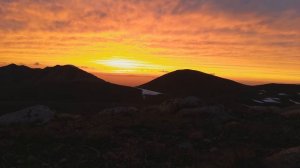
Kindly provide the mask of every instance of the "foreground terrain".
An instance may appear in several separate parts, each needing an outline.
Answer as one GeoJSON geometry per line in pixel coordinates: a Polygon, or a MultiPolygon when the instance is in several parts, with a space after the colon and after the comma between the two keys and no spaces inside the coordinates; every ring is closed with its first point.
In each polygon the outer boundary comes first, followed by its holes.
{"type": "Polygon", "coordinates": [[[158,105],[151,105],[136,107],[125,106],[121,107],[113,107],[91,113],[66,113],[57,110],[53,119],[44,123],[17,124],[0,127],[0,167],[26,167],[30,168],[53,167],[90,167],[154,167],[201,167],[206,168],[256,167],[268,167],[272,168],[281,167],[293,168],[299,166],[300,154],[300,107],[296,105],[286,108],[249,106],[234,104],[210,104],[193,97],[189,97],[182,99],[170,99],[158,105]]]}
{"type": "Polygon", "coordinates": [[[0,68],[0,168],[96,168],[100,167],[127,168],[172,168],[176,167],[183,168],[279,168],[300,168],[300,85],[293,85],[271,84],[256,86],[247,86],[234,81],[197,71],[189,70],[180,70],[169,73],[138,87],[127,87],[110,83],[71,65],[48,67],[41,69],[36,69],[12,64],[0,68]]]}

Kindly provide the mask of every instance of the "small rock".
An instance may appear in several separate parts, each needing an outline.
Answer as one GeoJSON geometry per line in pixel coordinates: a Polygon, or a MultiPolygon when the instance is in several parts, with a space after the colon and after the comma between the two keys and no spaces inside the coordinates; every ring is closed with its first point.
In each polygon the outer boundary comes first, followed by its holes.
{"type": "Polygon", "coordinates": [[[296,108],[295,108],[283,111],[281,114],[287,118],[294,119],[295,118],[299,119],[300,117],[300,107],[296,108]]]}

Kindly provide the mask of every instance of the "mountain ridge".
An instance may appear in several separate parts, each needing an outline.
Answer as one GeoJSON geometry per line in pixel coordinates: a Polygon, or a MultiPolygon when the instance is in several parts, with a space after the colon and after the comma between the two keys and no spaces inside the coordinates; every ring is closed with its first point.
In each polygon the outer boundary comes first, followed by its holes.
{"type": "Polygon", "coordinates": [[[141,91],[135,88],[113,84],[99,78],[94,75],[72,65],[58,65],[53,67],[39,68],[32,68],[22,65],[11,64],[6,66],[0,67],[0,91],[2,92],[0,99],[5,100],[84,100],[82,101],[91,100],[125,101],[132,99],[141,99],[141,91]]]}
{"type": "Polygon", "coordinates": [[[52,67],[38,68],[32,68],[22,65],[11,64],[6,66],[0,67],[0,92],[1,90],[0,100],[80,100],[84,101],[97,100],[122,101],[133,100],[142,100],[141,88],[164,94],[159,96],[147,96],[156,101],[164,101],[158,97],[172,98],[176,97],[195,96],[207,100],[215,100],[219,98],[223,100],[231,100],[242,99],[248,101],[252,99],[259,100],[277,95],[283,93],[291,95],[292,101],[298,101],[298,96],[294,92],[300,92],[300,85],[294,84],[268,84],[251,86],[239,83],[235,81],[198,71],[186,69],[178,70],[168,73],[137,87],[129,87],[111,83],[104,80],[73,65],[57,65],[52,67]],[[262,97],[261,95],[261,90],[265,90],[269,93],[262,97]]]}

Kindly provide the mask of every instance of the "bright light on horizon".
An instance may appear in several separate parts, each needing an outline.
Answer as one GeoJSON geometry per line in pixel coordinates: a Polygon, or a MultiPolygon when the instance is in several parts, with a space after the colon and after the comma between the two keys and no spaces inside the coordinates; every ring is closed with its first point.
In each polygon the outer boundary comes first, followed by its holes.
{"type": "Polygon", "coordinates": [[[167,66],[163,66],[145,61],[137,60],[122,58],[113,57],[113,58],[97,60],[96,59],[95,63],[103,66],[111,68],[113,72],[117,73],[130,72],[137,72],[137,73],[149,71],[162,71],[167,66]]]}
{"type": "Polygon", "coordinates": [[[146,65],[147,64],[141,61],[133,60],[118,58],[113,58],[111,59],[97,60],[96,63],[99,64],[106,66],[108,66],[116,68],[134,69],[136,69],[140,67],[142,67],[146,65]]]}

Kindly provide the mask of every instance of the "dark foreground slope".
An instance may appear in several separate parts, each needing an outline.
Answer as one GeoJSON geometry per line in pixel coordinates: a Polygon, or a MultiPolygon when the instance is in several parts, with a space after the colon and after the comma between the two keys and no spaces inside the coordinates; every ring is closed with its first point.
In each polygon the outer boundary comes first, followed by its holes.
{"type": "Polygon", "coordinates": [[[299,107],[280,109],[263,108],[259,109],[242,106],[204,105],[189,107],[182,107],[175,109],[167,106],[176,106],[176,100],[156,106],[151,106],[133,110],[129,107],[127,111],[117,112],[119,108],[105,110],[99,113],[86,115],[83,111],[82,115],[64,114],[57,114],[49,123],[42,125],[20,125],[0,127],[0,155],[2,167],[38,168],[45,167],[54,167],[79,168],[83,167],[94,168],[102,167],[113,168],[139,168],[143,167],[152,168],[171,168],[175,167],[182,168],[188,167],[197,168],[298,168],[300,153],[300,117],[299,107]]]}
{"type": "Polygon", "coordinates": [[[69,65],[49,67],[42,69],[34,69],[24,66],[19,66],[12,64],[11,65],[0,67],[0,100],[5,101],[18,100],[22,101],[23,100],[29,101],[38,100],[57,101],[61,100],[68,101],[122,101],[137,100],[141,98],[141,94],[138,89],[112,84],[105,81],[74,66],[69,65]]]}
{"type": "MultiPolygon", "coordinates": [[[[97,107],[94,113],[88,113],[87,109],[81,110],[76,105],[76,110],[81,113],[69,113],[49,104],[44,104],[50,107],[37,111],[42,106],[35,106],[36,112],[33,108],[25,109],[19,108],[24,115],[13,115],[18,121],[29,120],[27,123],[14,122],[9,124],[0,125],[0,167],[28,167],[32,168],[49,167],[83,167],[96,168],[100,167],[127,168],[138,168],[142,167],[153,168],[179,167],[222,168],[298,168],[300,155],[300,106],[295,103],[289,107],[262,106],[268,102],[273,101],[277,102],[299,93],[297,89],[282,89],[272,85],[251,87],[242,85],[232,81],[193,71],[183,71],[184,75],[171,77],[172,81],[180,82],[176,84],[171,82],[165,85],[164,91],[153,88],[148,89],[176,95],[196,95],[217,96],[221,93],[230,95],[239,94],[246,89],[254,90],[255,101],[261,102],[260,106],[252,106],[235,102],[223,104],[207,102],[193,97],[172,99],[148,106],[138,103],[128,106],[115,105],[104,109],[97,107]],[[49,120],[30,120],[44,115],[49,110],[54,113],[49,120]]],[[[102,99],[96,96],[104,96],[106,105],[107,95],[115,95],[121,101],[136,93],[134,89],[110,84],[72,66],[67,66],[42,69],[33,69],[12,65],[0,70],[1,87],[10,99],[21,100],[27,100],[26,96],[33,99],[39,98],[56,100],[62,98],[77,104],[102,99]],[[39,91],[47,92],[47,96],[35,93],[39,91]],[[81,97],[72,97],[73,92],[78,93],[81,97]],[[49,91],[40,87],[46,85],[48,89],[54,88],[49,91]],[[30,89],[26,92],[30,95],[24,95],[24,88],[30,89]],[[118,92],[113,90],[113,86],[119,88],[118,92]],[[101,90],[101,94],[96,94],[97,89],[101,90]],[[14,93],[15,97],[9,97],[10,93],[14,93]],[[65,95],[56,92],[60,89],[65,95]],[[20,93],[12,89],[23,91],[20,93]],[[107,91],[101,87],[106,87],[107,91]]],[[[12,113],[0,117],[0,124],[5,119],[11,119],[12,113]]],[[[2,95],[3,101],[4,103],[8,98],[2,95]]],[[[67,102],[63,101],[62,105],[65,107],[67,102]]],[[[12,107],[16,106],[15,101],[13,101],[12,107]]],[[[5,111],[0,106],[1,112],[5,111]]]]}
{"type": "Polygon", "coordinates": [[[247,90],[251,87],[226,79],[222,78],[212,75],[197,71],[191,70],[178,70],[173,72],[172,72],[155,79],[147,83],[140,86],[139,87],[151,90],[156,91],[175,96],[197,96],[203,98],[219,97],[226,95],[234,95],[247,90]]]}

